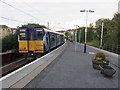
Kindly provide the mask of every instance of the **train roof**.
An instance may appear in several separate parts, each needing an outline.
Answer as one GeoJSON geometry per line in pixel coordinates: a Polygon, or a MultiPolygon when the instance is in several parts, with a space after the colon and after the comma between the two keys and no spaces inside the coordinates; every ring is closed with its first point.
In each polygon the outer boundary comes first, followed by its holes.
{"type": "Polygon", "coordinates": [[[24,28],[42,28],[44,27],[36,26],[22,26],[24,27],[19,27],[19,29],[24,28]]]}
{"type": "Polygon", "coordinates": [[[54,31],[53,31],[50,29],[44,28],[45,31],[48,32],[59,34],[64,35],[64,34],[54,31]]]}
{"type": "Polygon", "coordinates": [[[54,31],[50,30],[52,29],[45,28],[38,26],[22,26],[24,27],[19,27],[19,29],[26,28],[41,28],[45,30],[47,32],[56,33],[57,34],[64,35],[64,34],[54,31]]]}

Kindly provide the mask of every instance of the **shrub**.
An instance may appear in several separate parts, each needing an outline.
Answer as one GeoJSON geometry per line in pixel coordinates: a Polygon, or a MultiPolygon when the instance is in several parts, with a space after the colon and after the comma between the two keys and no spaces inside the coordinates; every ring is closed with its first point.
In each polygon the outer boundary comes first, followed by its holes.
{"type": "Polygon", "coordinates": [[[15,34],[11,34],[7,36],[2,39],[2,52],[4,52],[8,50],[14,49],[18,49],[18,45],[17,32],[15,34]]]}
{"type": "Polygon", "coordinates": [[[98,52],[95,57],[95,59],[101,60],[99,59],[104,60],[106,59],[106,58],[105,54],[101,52],[98,52]]]}

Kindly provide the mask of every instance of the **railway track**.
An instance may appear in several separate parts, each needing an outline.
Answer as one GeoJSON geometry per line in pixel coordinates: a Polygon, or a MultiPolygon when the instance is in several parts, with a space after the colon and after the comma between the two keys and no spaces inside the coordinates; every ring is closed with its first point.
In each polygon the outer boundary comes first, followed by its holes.
{"type": "Polygon", "coordinates": [[[19,68],[33,61],[34,60],[27,59],[21,58],[23,59],[18,60],[15,62],[13,62],[7,65],[0,68],[0,72],[1,70],[0,75],[1,77],[2,75],[2,77],[6,75],[19,68]]]}

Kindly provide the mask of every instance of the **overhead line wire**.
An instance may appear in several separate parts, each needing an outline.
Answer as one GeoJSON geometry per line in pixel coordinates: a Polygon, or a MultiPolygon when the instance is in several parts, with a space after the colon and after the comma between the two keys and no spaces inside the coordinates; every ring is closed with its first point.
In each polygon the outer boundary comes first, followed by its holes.
{"type": "Polygon", "coordinates": [[[30,6],[32,5],[30,5],[26,2],[23,0],[24,4],[25,4],[32,9],[36,10],[37,12],[41,12],[40,11],[33,7],[30,6]]]}
{"type": "Polygon", "coordinates": [[[15,7],[16,6],[13,6],[1,0],[0,0],[1,2],[17,10],[25,14],[38,20],[39,19],[35,17],[28,13],[27,13],[24,11],[20,9],[15,7]]]}
{"type": "Polygon", "coordinates": [[[29,23],[27,22],[23,22],[18,20],[6,18],[7,17],[0,17],[0,18],[12,21],[14,21],[22,23],[29,23]]]}
{"type": "MultiPolygon", "coordinates": [[[[24,0],[23,0],[24,4],[38,13],[42,12],[41,11],[37,9],[34,7],[33,7],[30,5],[24,0]]],[[[47,17],[47,16],[49,16],[44,13],[40,13],[43,15],[47,17]]]]}

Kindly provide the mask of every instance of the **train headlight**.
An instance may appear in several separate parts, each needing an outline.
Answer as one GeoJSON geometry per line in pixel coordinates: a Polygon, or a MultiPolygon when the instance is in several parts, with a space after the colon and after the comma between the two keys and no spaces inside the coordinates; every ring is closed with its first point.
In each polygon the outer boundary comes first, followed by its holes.
{"type": "Polygon", "coordinates": [[[23,50],[23,48],[20,48],[20,50],[23,50]]]}
{"type": "Polygon", "coordinates": [[[41,50],[43,48],[36,48],[36,50],[41,50]]]}
{"type": "Polygon", "coordinates": [[[20,50],[25,50],[27,48],[23,47],[25,48],[20,48],[20,50]]]}

